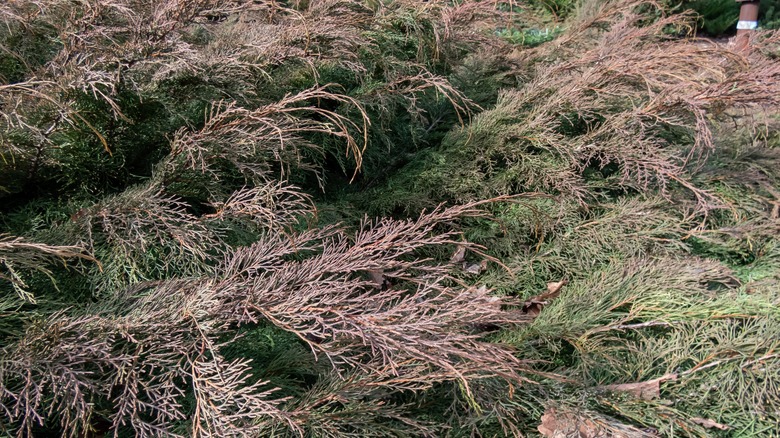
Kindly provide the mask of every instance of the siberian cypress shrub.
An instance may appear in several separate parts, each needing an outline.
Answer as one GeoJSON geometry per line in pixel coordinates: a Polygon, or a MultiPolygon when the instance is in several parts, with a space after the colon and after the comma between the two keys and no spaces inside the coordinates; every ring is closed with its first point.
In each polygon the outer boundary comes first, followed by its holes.
{"type": "Polygon", "coordinates": [[[484,2],[319,0],[304,2],[205,0],[142,2],[131,0],[17,0],[0,5],[0,373],[0,428],[14,436],[522,436],[530,433],[629,436],[771,435],[778,420],[777,297],[778,165],[776,115],[780,95],[775,33],[760,33],[750,55],[690,38],[696,21],[691,15],[668,15],[656,1],[626,0],[547,3],[571,14],[554,37],[532,48],[509,43],[499,32],[535,18],[524,5],[484,2]]]}

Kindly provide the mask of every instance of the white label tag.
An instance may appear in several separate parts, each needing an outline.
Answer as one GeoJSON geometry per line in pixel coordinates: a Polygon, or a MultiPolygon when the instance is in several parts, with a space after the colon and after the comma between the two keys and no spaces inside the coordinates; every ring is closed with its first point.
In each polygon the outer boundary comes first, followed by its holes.
{"type": "Polygon", "coordinates": [[[737,25],[737,29],[740,30],[753,30],[757,29],[758,25],[758,21],[738,21],[737,25]]]}

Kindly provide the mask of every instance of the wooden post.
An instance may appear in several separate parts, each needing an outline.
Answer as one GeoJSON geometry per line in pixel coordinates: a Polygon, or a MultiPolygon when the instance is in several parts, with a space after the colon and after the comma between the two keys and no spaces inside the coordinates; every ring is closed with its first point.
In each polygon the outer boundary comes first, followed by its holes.
{"type": "Polygon", "coordinates": [[[760,0],[737,0],[741,5],[739,19],[737,26],[736,48],[740,51],[745,51],[749,50],[750,37],[753,32],[758,26],[758,20],[760,0]]]}

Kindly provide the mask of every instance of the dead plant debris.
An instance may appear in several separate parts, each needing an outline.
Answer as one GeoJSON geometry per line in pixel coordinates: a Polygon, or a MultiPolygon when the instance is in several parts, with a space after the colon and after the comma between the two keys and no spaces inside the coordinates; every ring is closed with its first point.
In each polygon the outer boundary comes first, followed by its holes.
{"type": "Polygon", "coordinates": [[[558,297],[562,289],[568,282],[566,279],[560,281],[547,283],[547,290],[543,293],[530,298],[524,302],[522,309],[523,312],[532,316],[535,317],[539,315],[544,307],[549,304],[550,301],[558,297]]]}
{"type": "Polygon", "coordinates": [[[631,438],[628,434],[608,430],[604,427],[591,420],[580,417],[574,414],[560,411],[549,407],[541,417],[541,423],[537,429],[541,435],[547,438],[567,438],[571,437],[584,438],[631,438]]]}
{"type": "Polygon", "coordinates": [[[614,392],[624,392],[645,400],[652,400],[660,397],[660,383],[667,381],[674,381],[678,378],[677,374],[667,374],[663,376],[655,379],[642,382],[631,383],[600,386],[599,389],[614,392]]]}
{"type": "Polygon", "coordinates": [[[727,425],[719,423],[713,420],[699,417],[696,417],[691,419],[692,422],[700,425],[706,428],[713,428],[721,430],[729,430],[731,427],[727,425]]]}

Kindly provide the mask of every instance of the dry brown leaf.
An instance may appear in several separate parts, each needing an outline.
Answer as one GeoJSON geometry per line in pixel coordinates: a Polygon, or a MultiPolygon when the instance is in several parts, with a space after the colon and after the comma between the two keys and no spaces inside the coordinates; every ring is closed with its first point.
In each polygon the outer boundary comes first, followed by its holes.
{"type": "Polygon", "coordinates": [[[717,422],[713,420],[697,417],[691,419],[692,422],[700,425],[706,428],[716,428],[722,430],[729,430],[730,426],[723,424],[717,422]]]}
{"type": "Polygon", "coordinates": [[[488,261],[483,259],[480,263],[471,263],[463,262],[463,270],[467,273],[475,275],[479,274],[485,270],[486,270],[488,261]]]}
{"type": "Polygon", "coordinates": [[[537,429],[542,436],[549,438],[566,438],[572,436],[576,436],[582,438],[593,438],[606,436],[602,428],[590,420],[578,418],[576,415],[569,413],[562,413],[557,411],[553,408],[548,408],[541,418],[541,423],[537,429]]]}
{"type": "Polygon", "coordinates": [[[466,247],[462,245],[458,245],[456,250],[453,254],[450,259],[451,262],[456,264],[461,263],[465,261],[466,249],[466,247]]]}
{"type": "Polygon", "coordinates": [[[377,289],[383,290],[387,290],[392,287],[392,283],[385,275],[384,270],[368,270],[367,272],[370,279],[376,286],[377,289]]]}
{"type": "Polygon", "coordinates": [[[565,279],[557,282],[551,282],[547,284],[547,291],[536,296],[532,297],[525,301],[522,308],[523,312],[535,317],[539,315],[541,311],[550,301],[558,296],[563,286],[569,282],[565,279]]]}
{"type": "Polygon", "coordinates": [[[559,293],[563,286],[567,284],[568,281],[564,279],[560,281],[547,283],[547,295],[555,295],[547,298],[549,299],[557,297],[559,293]]]}
{"type": "Polygon", "coordinates": [[[548,438],[568,438],[572,437],[583,438],[648,438],[657,436],[654,432],[650,431],[640,430],[630,426],[615,424],[608,426],[598,423],[598,420],[592,420],[576,414],[572,412],[561,412],[553,408],[548,408],[541,418],[541,424],[536,428],[542,436],[548,438]]]}
{"type": "Polygon", "coordinates": [[[469,274],[476,275],[481,273],[487,269],[488,260],[484,259],[478,263],[471,263],[466,260],[466,253],[467,247],[464,245],[458,245],[450,260],[451,263],[460,265],[463,271],[469,274]]]}
{"type": "Polygon", "coordinates": [[[382,270],[368,270],[367,272],[369,277],[372,282],[376,284],[377,288],[381,288],[382,285],[384,281],[384,271],[382,270]]]}
{"type": "Polygon", "coordinates": [[[625,392],[633,395],[638,398],[646,400],[651,400],[660,397],[660,383],[667,381],[673,381],[677,379],[677,374],[667,374],[663,376],[655,379],[642,382],[601,386],[600,385],[599,389],[616,392],[625,392]]]}

